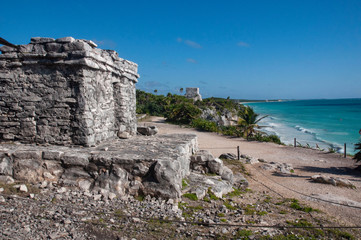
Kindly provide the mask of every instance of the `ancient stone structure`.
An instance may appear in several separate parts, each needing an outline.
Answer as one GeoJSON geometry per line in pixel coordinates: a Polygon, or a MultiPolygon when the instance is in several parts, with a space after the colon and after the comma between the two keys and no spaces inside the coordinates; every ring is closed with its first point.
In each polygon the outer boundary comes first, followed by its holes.
{"type": "MultiPolygon", "coordinates": [[[[187,190],[195,193],[202,198],[210,187],[219,197],[227,193],[240,183],[229,168],[223,166],[223,162],[204,152],[193,155],[198,151],[197,136],[191,134],[155,135],[158,131],[155,127],[138,128],[139,132],[147,136],[128,137],[137,133],[135,110],[136,106],[135,85],[138,77],[136,64],[119,58],[115,51],[97,49],[95,43],[85,40],[76,40],[70,37],[57,39],[47,38],[32,38],[30,44],[17,46],[9,44],[1,47],[0,64],[0,182],[24,181],[43,186],[51,185],[80,188],[86,192],[91,191],[97,196],[112,199],[116,196],[137,195],[141,194],[166,198],[180,199],[182,192],[182,179],[189,178],[190,182],[203,183],[199,186],[187,190]],[[218,174],[210,179],[205,173],[218,174]]],[[[198,89],[192,90],[187,89],[187,93],[199,97],[194,100],[201,100],[198,89]]]]}
{"type": "Polygon", "coordinates": [[[118,135],[136,135],[135,94],[135,84],[138,78],[137,69],[137,64],[120,58],[115,51],[98,49],[96,44],[91,41],[83,40],[75,40],[72,36],[58,39],[46,38],[32,38],[30,44],[15,47],[1,46],[0,65],[0,141],[17,141],[25,143],[46,143],[60,145],[75,145],[92,146],[118,135]]]}
{"type": "Polygon", "coordinates": [[[199,88],[186,88],[186,92],[185,96],[190,99],[193,99],[195,101],[202,101],[202,98],[199,92],[199,88]]]}

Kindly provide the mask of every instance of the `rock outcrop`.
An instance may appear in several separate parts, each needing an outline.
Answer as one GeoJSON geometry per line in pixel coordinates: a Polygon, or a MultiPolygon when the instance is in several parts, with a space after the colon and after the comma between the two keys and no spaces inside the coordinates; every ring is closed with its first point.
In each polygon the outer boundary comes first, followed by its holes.
{"type": "Polygon", "coordinates": [[[119,196],[134,195],[147,195],[159,197],[178,199],[181,195],[182,179],[190,174],[190,156],[197,151],[197,139],[195,135],[189,134],[175,134],[173,135],[162,135],[150,137],[140,137],[120,140],[114,139],[110,141],[104,142],[97,147],[90,148],[51,146],[46,147],[33,145],[15,144],[1,144],[0,149],[0,179],[7,182],[13,179],[33,183],[42,182],[45,186],[49,183],[55,183],[63,186],[78,187],[84,191],[105,191],[119,196]]]}

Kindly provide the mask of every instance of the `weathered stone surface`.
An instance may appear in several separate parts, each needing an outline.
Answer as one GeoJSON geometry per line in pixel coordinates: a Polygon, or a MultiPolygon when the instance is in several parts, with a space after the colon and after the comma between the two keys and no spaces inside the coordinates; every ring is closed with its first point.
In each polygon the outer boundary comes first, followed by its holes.
{"type": "Polygon", "coordinates": [[[138,133],[142,134],[143,135],[150,136],[154,135],[158,133],[158,128],[155,126],[139,127],[138,125],[137,129],[138,133]]]}
{"type": "Polygon", "coordinates": [[[190,173],[190,158],[197,150],[197,139],[195,134],[176,134],[174,135],[158,135],[153,137],[141,136],[134,138],[121,140],[115,139],[102,143],[97,147],[88,148],[76,147],[21,145],[1,144],[0,149],[3,156],[9,156],[10,159],[14,158],[14,163],[11,169],[11,176],[18,180],[24,180],[34,182],[44,182],[44,188],[53,183],[63,184],[61,185],[78,187],[85,191],[89,191],[93,189],[104,189],[119,196],[146,194],[167,198],[180,198],[181,180],[190,173]],[[24,150],[15,150],[20,148],[24,150]]]}
{"type": "Polygon", "coordinates": [[[190,168],[201,173],[208,173],[209,171],[208,165],[207,165],[209,161],[213,161],[214,160],[214,156],[208,151],[204,150],[201,150],[192,155],[191,158],[190,168]]]}
{"type": "Polygon", "coordinates": [[[0,175],[7,175],[12,176],[13,170],[13,162],[11,158],[5,154],[0,154],[0,175]]]}
{"type": "Polygon", "coordinates": [[[218,157],[221,159],[222,159],[237,160],[237,156],[235,154],[231,153],[226,153],[222,154],[218,157]]]}
{"type": "Polygon", "coordinates": [[[218,198],[222,198],[222,196],[233,191],[234,191],[232,183],[222,179],[220,176],[208,176],[196,173],[191,173],[187,178],[189,182],[189,185],[194,186],[188,191],[196,194],[199,199],[201,199],[204,197],[206,192],[207,192],[209,188],[218,198]]]}
{"type": "Polygon", "coordinates": [[[93,146],[103,141],[117,136],[118,131],[127,132],[131,136],[136,134],[135,93],[135,85],[138,77],[136,64],[120,58],[114,51],[97,49],[94,42],[86,40],[76,40],[70,37],[57,39],[36,37],[31,39],[31,43],[27,45],[20,45],[18,49],[13,49],[2,47],[0,70],[0,82],[3,86],[0,102],[4,102],[0,107],[0,141],[19,141],[23,143],[46,143],[60,145],[75,145],[93,146]]]}
{"type": "Polygon", "coordinates": [[[223,161],[218,158],[216,158],[207,162],[207,165],[209,169],[210,173],[214,173],[218,175],[221,175],[223,171],[223,161]]]}
{"type": "Polygon", "coordinates": [[[0,183],[11,184],[15,182],[15,181],[12,177],[3,175],[0,175],[0,183]]]}
{"type": "Polygon", "coordinates": [[[312,181],[315,182],[319,183],[330,184],[336,186],[346,187],[351,188],[355,188],[355,187],[349,180],[340,178],[338,177],[334,177],[323,175],[313,175],[311,178],[312,181]]]}
{"type": "Polygon", "coordinates": [[[294,172],[294,170],[291,164],[286,163],[270,162],[271,163],[266,163],[261,166],[260,167],[265,170],[271,171],[276,170],[280,171],[280,172],[285,174],[289,174],[293,172],[294,172]]]}
{"type": "Polygon", "coordinates": [[[65,166],[80,166],[84,167],[88,165],[89,163],[89,159],[90,155],[85,153],[65,153],[62,157],[62,161],[65,166]]]}
{"type": "Polygon", "coordinates": [[[195,101],[202,101],[202,97],[199,92],[199,88],[186,88],[186,92],[185,96],[188,98],[193,99],[195,101]]]}
{"type": "Polygon", "coordinates": [[[235,173],[233,179],[233,183],[235,188],[240,189],[244,189],[248,187],[249,186],[249,182],[247,180],[243,175],[239,173],[235,173]]]}

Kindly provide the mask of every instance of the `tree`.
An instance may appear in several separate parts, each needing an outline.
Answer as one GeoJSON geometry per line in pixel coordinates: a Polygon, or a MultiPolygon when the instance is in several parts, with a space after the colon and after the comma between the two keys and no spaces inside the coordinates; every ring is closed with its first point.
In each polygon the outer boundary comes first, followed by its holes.
{"type": "Polygon", "coordinates": [[[269,116],[267,115],[259,118],[259,114],[255,113],[252,107],[246,106],[240,113],[240,117],[238,121],[238,126],[243,132],[243,137],[246,137],[247,140],[251,137],[257,132],[256,128],[260,128],[262,127],[258,125],[258,122],[267,117],[269,116]]]}
{"type": "Polygon", "coordinates": [[[181,88],[180,89],[180,93],[183,93],[183,90],[185,89],[181,88]]]}
{"type": "Polygon", "coordinates": [[[355,154],[353,159],[357,160],[355,161],[357,162],[361,161],[361,140],[356,144],[355,145],[355,151],[358,150],[360,150],[355,154]]]}
{"type": "Polygon", "coordinates": [[[154,93],[157,93],[159,91],[156,89],[155,88],[154,93]]]}

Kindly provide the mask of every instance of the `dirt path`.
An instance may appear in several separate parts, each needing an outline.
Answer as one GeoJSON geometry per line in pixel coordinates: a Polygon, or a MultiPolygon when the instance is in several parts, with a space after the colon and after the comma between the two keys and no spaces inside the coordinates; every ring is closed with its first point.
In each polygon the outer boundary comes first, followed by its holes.
{"type": "Polygon", "coordinates": [[[292,174],[280,174],[270,171],[262,170],[259,163],[253,165],[247,164],[247,169],[256,181],[249,178],[250,188],[255,191],[262,191],[269,190],[264,185],[286,198],[294,198],[299,199],[311,206],[325,212],[338,222],[350,226],[361,225],[361,173],[354,170],[356,163],[350,158],[342,158],[340,154],[326,153],[321,151],[303,148],[295,148],[288,146],[277,145],[272,143],[249,142],[239,138],[232,138],[206,132],[201,132],[191,128],[186,128],[175,125],[166,124],[163,118],[155,117],[147,121],[140,123],[140,125],[156,125],[159,129],[159,134],[180,133],[195,133],[198,137],[199,148],[210,151],[216,157],[223,153],[237,153],[237,146],[240,146],[240,152],[255,158],[261,158],[269,162],[290,163],[296,171],[292,174]],[[357,189],[353,189],[311,182],[309,178],[315,174],[320,174],[347,179],[355,185],[357,189]],[[337,205],[327,202],[316,200],[306,196],[315,196],[323,198],[333,202],[338,202],[345,205],[352,205],[357,208],[337,205]]]}

